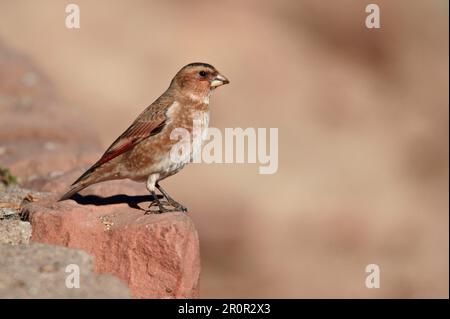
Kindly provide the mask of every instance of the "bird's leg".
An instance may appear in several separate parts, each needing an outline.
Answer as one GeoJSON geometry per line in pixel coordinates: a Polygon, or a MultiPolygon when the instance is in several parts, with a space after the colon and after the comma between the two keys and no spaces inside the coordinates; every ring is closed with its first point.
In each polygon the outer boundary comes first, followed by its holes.
{"type": "Polygon", "coordinates": [[[163,195],[167,200],[169,204],[173,206],[176,210],[179,210],[183,212],[187,212],[187,208],[182,205],[173,199],[157,182],[155,186],[158,188],[158,189],[163,195]]]}
{"type": "Polygon", "coordinates": [[[151,203],[148,208],[145,212],[146,214],[151,213],[163,213],[167,212],[171,210],[164,207],[161,202],[158,198],[155,191],[155,184],[159,177],[159,174],[153,174],[148,177],[146,185],[148,190],[152,195],[153,198],[151,203]],[[159,210],[157,211],[152,211],[151,208],[154,204],[158,205],[159,210]]]}
{"type": "Polygon", "coordinates": [[[160,200],[158,198],[154,190],[153,190],[149,192],[151,192],[153,199],[148,208],[145,212],[146,214],[151,213],[164,213],[170,211],[170,210],[165,208],[162,204],[160,200]],[[158,211],[155,211],[151,210],[151,207],[156,203],[157,206],[158,204],[158,211]]]}

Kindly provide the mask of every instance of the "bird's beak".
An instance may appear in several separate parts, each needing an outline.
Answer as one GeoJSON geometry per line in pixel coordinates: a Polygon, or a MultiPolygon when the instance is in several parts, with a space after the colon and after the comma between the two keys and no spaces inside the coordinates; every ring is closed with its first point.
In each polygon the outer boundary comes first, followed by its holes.
{"type": "Polygon", "coordinates": [[[230,83],[228,79],[222,75],[221,74],[217,74],[213,80],[212,80],[211,84],[211,88],[215,88],[220,86],[226,84],[230,83]]]}

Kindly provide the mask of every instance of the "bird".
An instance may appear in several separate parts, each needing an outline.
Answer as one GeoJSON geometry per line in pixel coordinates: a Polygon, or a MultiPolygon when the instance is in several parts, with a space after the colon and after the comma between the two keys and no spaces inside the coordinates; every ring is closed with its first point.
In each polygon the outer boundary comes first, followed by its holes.
{"type": "Polygon", "coordinates": [[[189,156],[180,161],[173,161],[170,155],[172,149],[179,141],[171,137],[171,132],[179,127],[192,134],[195,119],[200,118],[202,130],[202,143],[205,137],[204,130],[208,128],[209,118],[209,108],[210,96],[215,89],[231,82],[210,64],[199,62],[194,62],[186,65],[179,70],[171,81],[167,90],[141,113],[132,123],[108,148],[98,161],[96,162],[75,181],[59,201],[67,200],[77,193],[90,185],[111,180],[126,179],[145,183],[147,189],[152,196],[152,201],[145,213],[163,213],[171,211],[178,211],[187,212],[187,208],[172,198],[161,186],[158,182],[177,173],[189,163],[192,159],[194,148],[190,149],[189,156]],[[157,188],[167,201],[160,201],[156,193],[157,188]],[[156,207],[156,211],[151,209],[156,207]]]}

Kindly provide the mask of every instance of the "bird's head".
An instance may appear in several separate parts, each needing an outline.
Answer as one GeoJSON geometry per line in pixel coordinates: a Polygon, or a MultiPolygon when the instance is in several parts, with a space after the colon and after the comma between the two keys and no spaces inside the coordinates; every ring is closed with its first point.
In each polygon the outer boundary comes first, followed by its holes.
{"type": "Polygon", "coordinates": [[[203,99],[209,96],[212,90],[216,89],[218,87],[229,83],[229,80],[218,72],[213,66],[205,63],[192,63],[183,67],[175,76],[171,83],[171,87],[175,87],[183,94],[195,99],[203,99]]]}

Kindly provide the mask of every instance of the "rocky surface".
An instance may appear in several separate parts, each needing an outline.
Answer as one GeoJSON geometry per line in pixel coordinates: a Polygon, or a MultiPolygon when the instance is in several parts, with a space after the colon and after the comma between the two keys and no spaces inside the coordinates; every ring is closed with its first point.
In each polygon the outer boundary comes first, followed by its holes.
{"type": "Polygon", "coordinates": [[[37,192],[14,185],[6,186],[0,183],[0,298],[125,298],[130,297],[130,292],[126,285],[117,278],[112,276],[96,275],[93,271],[93,258],[86,253],[78,250],[61,248],[56,246],[33,244],[29,245],[32,230],[31,223],[21,220],[21,213],[26,205],[35,201],[44,199],[52,194],[37,192]],[[68,289],[64,284],[68,274],[64,273],[66,265],[75,264],[80,267],[80,278],[82,284],[79,289],[68,289]]]}
{"type": "Polygon", "coordinates": [[[4,221],[0,221],[0,244],[9,244],[13,245],[22,244],[28,244],[31,236],[31,227],[30,223],[17,220],[6,220],[4,221]]]}
{"type": "Polygon", "coordinates": [[[0,183],[0,244],[9,244],[13,245],[22,244],[27,244],[31,236],[31,226],[29,222],[23,221],[20,220],[20,211],[23,205],[25,204],[46,196],[46,194],[22,188],[15,185],[6,187],[4,184],[0,183]]]}
{"type": "Polygon", "coordinates": [[[30,245],[0,245],[0,298],[130,298],[129,290],[123,282],[113,276],[105,275],[98,275],[93,272],[93,258],[84,252],[77,250],[40,244],[32,244],[30,245]],[[79,269],[79,289],[75,286],[78,282],[73,277],[79,269]],[[77,269],[71,267],[78,267],[77,269]]]}
{"type": "Polygon", "coordinates": [[[49,197],[25,206],[24,211],[29,217],[32,227],[32,241],[36,242],[59,245],[83,250],[95,257],[95,270],[100,273],[108,273],[116,275],[129,285],[134,297],[147,298],[186,298],[198,296],[200,264],[198,235],[191,219],[184,213],[147,214],[143,211],[149,204],[149,196],[143,196],[145,188],[138,184],[124,181],[111,182],[95,185],[83,191],[72,200],[56,202],[60,185],[68,185],[80,172],[74,171],[44,185],[43,189],[52,188],[57,192],[49,197]]]}

